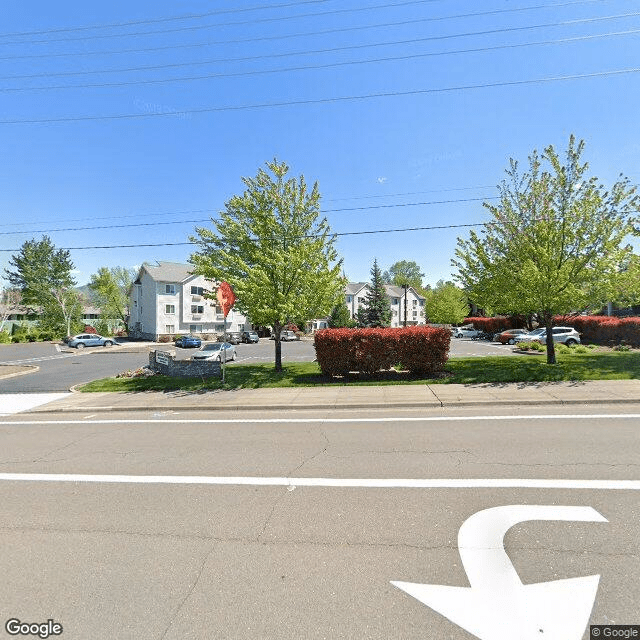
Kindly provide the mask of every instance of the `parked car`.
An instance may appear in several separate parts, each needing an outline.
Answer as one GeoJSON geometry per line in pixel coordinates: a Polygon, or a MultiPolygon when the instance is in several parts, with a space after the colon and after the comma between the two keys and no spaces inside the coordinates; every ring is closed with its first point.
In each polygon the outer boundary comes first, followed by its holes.
{"type": "Polygon", "coordinates": [[[236,360],[237,355],[235,346],[227,342],[217,342],[206,344],[196,353],[191,358],[195,360],[204,360],[231,361],[236,360]]]}
{"type": "Polygon", "coordinates": [[[247,343],[258,343],[259,341],[259,337],[257,332],[255,331],[244,331],[242,334],[242,342],[247,343]]]}
{"type": "Polygon", "coordinates": [[[235,345],[241,343],[242,341],[242,334],[239,332],[227,332],[226,335],[226,340],[230,343],[235,345]]]}
{"type": "MultiPolygon", "coordinates": [[[[300,340],[300,338],[294,331],[286,330],[282,330],[280,336],[281,341],[291,341],[300,340]]],[[[269,339],[275,340],[275,333],[272,333],[269,339]]]]}
{"type": "Polygon", "coordinates": [[[116,344],[115,339],[106,337],[96,334],[79,334],[70,338],[67,342],[68,346],[77,348],[78,349],[82,349],[87,346],[100,346],[109,347],[116,344]]]}
{"type": "Polygon", "coordinates": [[[471,338],[478,336],[482,331],[474,329],[472,325],[463,326],[458,328],[453,328],[453,333],[454,337],[459,338],[464,338],[462,337],[471,338]]]}
{"type": "Polygon", "coordinates": [[[525,339],[529,332],[524,329],[510,329],[494,335],[494,340],[503,344],[508,344],[512,345],[525,339]]]}
{"type": "MultiPolygon", "coordinates": [[[[580,333],[571,327],[553,327],[552,330],[553,339],[554,343],[563,343],[569,346],[580,343],[580,333]]],[[[547,342],[546,335],[546,328],[541,328],[535,331],[542,332],[534,338],[527,337],[526,341],[535,341],[544,344],[547,342]]]]}
{"type": "Polygon", "coordinates": [[[183,348],[197,348],[201,347],[201,339],[191,335],[179,336],[175,341],[175,346],[183,348]]]}

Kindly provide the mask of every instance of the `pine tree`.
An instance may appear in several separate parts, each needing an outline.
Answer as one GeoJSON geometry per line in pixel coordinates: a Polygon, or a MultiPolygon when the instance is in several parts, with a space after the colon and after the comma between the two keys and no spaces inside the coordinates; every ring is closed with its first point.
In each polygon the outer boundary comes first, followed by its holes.
{"type": "Polygon", "coordinates": [[[390,301],[386,292],[381,271],[375,258],[371,273],[371,285],[365,299],[364,305],[358,312],[358,322],[361,326],[372,327],[388,327],[391,323],[391,312],[390,301]]]}
{"type": "Polygon", "coordinates": [[[331,328],[351,328],[355,326],[355,322],[351,319],[347,304],[343,302],[334,307],[328,319],[328,326],[331,328]]]}

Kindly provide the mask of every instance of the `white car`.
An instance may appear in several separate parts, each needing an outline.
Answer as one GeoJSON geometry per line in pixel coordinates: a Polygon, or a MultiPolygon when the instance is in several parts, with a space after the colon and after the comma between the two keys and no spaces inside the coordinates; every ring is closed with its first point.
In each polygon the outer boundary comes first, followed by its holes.
{"type": "Polygon", "coordinates": [[[197,360],[202,360],[231,361],[235,361],[237,356],[235,346],[229,343],[214,342],[216,343],[208,343],[201,347],[201,349],[192,356],[192,359],[197,360]]]}
{"type": "MultiPolygon", "coordinates": [[[[553,339],[554,343],[563,343],[569,346],[581,343],[580,336],[578,331],[571,327],[553,327],[552,330],[553,339]]],[[[539,328],[534,333],[539,333],[534,338],[532,334],[530,334],[521,337],[523,341],[535,341],[546,345],[546,328],[539,328]]]]}
{"type": "Polygon", "coordinates": [[[455,328],[452,330],[454,337],[459,338],[470,338],[477,337],[482,331],[475,329],[471,326],[465,326],[463,327],[455,328]]]}

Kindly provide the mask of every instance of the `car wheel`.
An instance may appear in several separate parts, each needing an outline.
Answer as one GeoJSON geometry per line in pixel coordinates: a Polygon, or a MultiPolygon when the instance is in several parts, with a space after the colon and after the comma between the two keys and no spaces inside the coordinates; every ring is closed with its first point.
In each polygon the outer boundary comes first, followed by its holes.
{"type": "Polygon", "coordinates": [[[230,359],[233,361],[235,361],[237,357],[237,354],[234,350],[233,357],[230,359]]]}
{"type": "Polygon", "coordinates": [[[459,333],[454,336],[457,338],[462,338],[462,334],[459,333]]]}
{"type": "Polygon", "coordinates": [[[110,347],[114,344],[113,342],[108,340],[109,341],[105,341],[104,346],[105,347],[110,347]]]}
{"type": "Polygon", "coordinates": [[[76,346],[77,349],[84,349],[85,347],[84,343],[78,343],[76,346]]]}
{"type": "Polygon", "coordinates": [[[575,339],[568,339],[565,344],[568,346],[572,346],[578,343],[577,342],[575,339]]]}
{"type": "Polygon", "coordinates": [[[508,341],[508,344],[511,345],[515,344],[515,340],[514,338],[510,338],[508,341]]]}

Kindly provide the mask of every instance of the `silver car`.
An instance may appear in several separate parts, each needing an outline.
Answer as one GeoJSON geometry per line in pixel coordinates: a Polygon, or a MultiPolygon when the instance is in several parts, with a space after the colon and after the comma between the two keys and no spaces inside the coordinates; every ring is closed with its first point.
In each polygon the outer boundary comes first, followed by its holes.
{"type": "Polygon", "coordinates": [[[236,361],[237,355],[235,346],[227,342],[216,342],[206,344],[200,348],[200,350],[193,355],[191,359],[198,360],[216,360],[220,362],[225,361],[236,361]]]}
{"type": "Polygon", "coordinates": [[[109,347],[116,344],[115,339],[106,337],[96,334],[79,334],[72,337],[67,341],[68,346],[77,348],[78,350],[88,346],[100,346],[109,347]]]}
{"type": "MultiPolygon", "coordinates": [[[[554,343],[563,343],[569,346],[576,344],[580,344],[580,334],[572,327],[553,327],[552,330],[553,339],[554,343]]],[[[531,342],[534,341],[546,344],[546,328],[542,327],[537,329],[532,333],[522,337],[522,340],[531,342]]]]}

